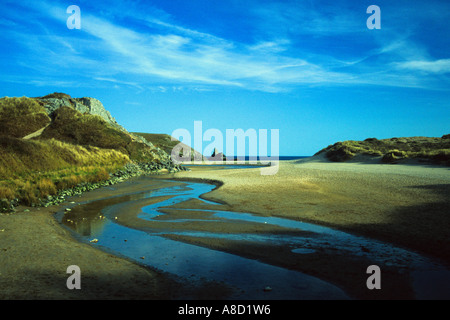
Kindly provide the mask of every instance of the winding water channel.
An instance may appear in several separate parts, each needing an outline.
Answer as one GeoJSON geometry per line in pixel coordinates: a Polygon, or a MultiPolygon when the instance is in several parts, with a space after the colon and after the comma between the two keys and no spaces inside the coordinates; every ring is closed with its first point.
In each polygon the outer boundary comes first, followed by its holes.
{"type": "Polygon", "coordinates": [[[245,242],[280,245],[290,248],[291,255],[312,255],[319,251],[338,251],[342,254],[366,260],[381,266],[388,266],[411,273],[417,298],[448,298],[450,273],[447,269],[431,260],[416,253],[385,243],[308,223],[275,217],[265,217],[247,213],[224,211],[219,209],[220,205],[214,202],[204,200],[200,196],[213,190],[216,186],[204,183],[178,181],[175,185],[141,193],[116,201],[104,207],[94,215],[78,216],[78,223],[74,223],[74,216],[60,213],[59,218],[64,224],[79,234],[80,240],[102,249],[130,259],[158,270],[169,273],[190,281],[213,281],[234,289],[230,299],[349,299],[349,295],[335,285],[304,273],[273,265],[252,259],[179,240],[192,238],[201,239],[206,243],[215,239],[231,240],[236,243],[245,242]],[[183,230],[184,225],[215,225],[224,223],[271,226],[288,230],[296,229],[300,232],[256,232],[227,232],[226,228],[213,232],[206,228],[190,228],[183,230]],[[155,199],[154,203],[143,206],[136,217],[145,227],[135,228],[121,222],[121,217],[134,202],[155,199]],[[207,206],[207,209],[195,208],[195,215],[190,216],[192,209],[180,208],[180,204],[193,199],[207,206]]]}

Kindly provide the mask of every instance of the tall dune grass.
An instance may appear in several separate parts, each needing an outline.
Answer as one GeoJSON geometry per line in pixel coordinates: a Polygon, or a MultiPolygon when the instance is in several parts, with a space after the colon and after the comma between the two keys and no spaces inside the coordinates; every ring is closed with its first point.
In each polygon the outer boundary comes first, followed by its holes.
{"type": "Polygon", "coordinates": [[[0,99],[0,135],[6,135],[21,138],[40,129],[50,123],[51,120],[47,114],[46,110],[36,99],[24,97],[16,98],[5,97],[0,99]]]}
{"type": "MultiPolygon", "coordinates": [[[[154,162],[161,162],[164,156],[152,144],[144,143],[129,133],[109,123],[99,116],[82,113],[68,106],[64,106],[54,110],[50,118],[44,105],[45,101],[39,98],[13,98],[5,97],[0,99],[0,200],[4,199],[15,202],[17,198],[21,203],[29,205],[38,203],[40,199],[57,194],[61,190],[72,188],[83,183],[94,183],[107,180],[110,172],[115,172],[131,161],[154,162]],[[43,128],[45,128],[40,135],[30,139],[22,138],[43,128]]],[[[71,98],[67,94],[54,93],[43,98],[71,98]]]]}
{"type": "Polygon", "coordinates": [[[445,135],[439,138],[437,137],[411,137],[384,139],[380,140],[373,138],[369,138],[363,141],[348,141],[338,142],[321,150],[315,154],[325,153],[329,160],[338,162],[350,160],[358,154],[381,157],[382,161],[389,163],[404,159],[418,159],[427,160],[439,164],[450,165],[450,135],[445,135]]]}
{"type": "Polygon", "coordinates": [[[0,199],[19,199],[22,204],[29,205],[37,204],[41,198],[54,195],[60,190],[68,189],[85,182],[95,183],[109,179],[109,172],[114,172],[130,161],[129,157],[118,151],[109,149],[103,149],[95,147],[74,145],[52,139],[35,141],[19,139],[11,137],[0,136],[0,150],[2,155],[0,159],[0,199]]]}

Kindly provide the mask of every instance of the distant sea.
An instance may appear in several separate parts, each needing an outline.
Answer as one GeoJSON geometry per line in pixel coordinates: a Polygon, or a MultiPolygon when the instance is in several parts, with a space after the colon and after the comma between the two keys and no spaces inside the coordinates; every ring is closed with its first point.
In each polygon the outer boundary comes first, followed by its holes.
{"type": "Polygon", "coordinates": [[[308,158],[311,156],[281,156],[280,155],[279,160],[290,160],[301,159],[308,158]]]}
{"type": "MultiPolygon", "coordinates": [[[[279,160],[292,160],[308,158],[311,156],[278,156],[279,160]]],[[[245,159],[245,161],[253,160],[258,160],[256,161],[263,160],[264,162],[264,160],[268,161],[273,160],[275,159],[269,157],[268,158],[262,157],[254,157],[250,157],[246,156],[245,159]]],[[[238,160],[237,158],[236,156],[234,160],[238,160]]],[[[240,160],[244,160],[242,159],[238,159],[240,160]]]]}

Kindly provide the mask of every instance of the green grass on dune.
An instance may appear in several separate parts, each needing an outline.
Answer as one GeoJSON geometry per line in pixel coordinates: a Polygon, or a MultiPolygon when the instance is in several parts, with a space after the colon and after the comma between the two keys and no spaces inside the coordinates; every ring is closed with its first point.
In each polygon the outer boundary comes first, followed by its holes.
{"type": "MultiPolygon", "coordinates": [[[[166,134],[143,133],[139,132],[133,132],[133,134],[140,136],[151,142],[155,146],[160,148],[165,151],[170,156],[174,147],[181,143],[180,141],[176,140],[172,141],[172,137],[170,135],[166,134]]],[[[186,148],[189,148],[191,151],[191,159],[194,159],[194,155],[197,154],[201,154],[197,152],[192,148],[191,148],[186,145],[186,148]]]]}
{"type": "Polygon", "coordinates": [[[89,146],[80,146],[62,142],[54,139],[34,141],[36,140],[25,140],[12,137],[0,136],[0,148],[2,156],[0,158],[0,179],[6,179],[26,176],[29,172],[59,170],[59,169],[74,166],[98,166],[123,165],[130,160],[128,156],[118,151],[111,149],[105,149],[89,146]]]}
{"type": "Polygon", "coordinates": [[[154,147],[145,144],[140,141],[136,140],[134,136],[111,125],[100,116],[88,114],[83,114],[76,110],[68,107],[62,107],[53,112],[53,121],[43,132],[40,139],[47,139],[52,138],[77,145],[86,145],[109,149],[113,149],[121,152],[129,156],[132,160],[145,162],[154,161],[159,161],[160,159],[154,147]]]}
{"type": "Polygon", "coordinates": [[[51,120],[47,114],[46,110],[36,99],[24,97],[18,98],[13,98],[5,97],[0,99],[0,135],[6,135],[18,138],[21,138],[42,128],[49,124],[51,120]]]}
{"type": "Polygon", "coordinates": [[[77,145],[86,145],[95,146],[100,148],[115,149],[127,154],[126,147],[132,140],[130,136],[108,124],[104,119],[96,115],[84,114],[74,109],[67,107],[62,107],[53,112],[53,122],[42,132],[41,139],[47,139],[51,138],[77,145]]]}
{"type": "Polygon", "coordinates": [[[81,183],[102,181],[109,179],[109,173],[117,170],[130,161],[129,157],[118,151],[110,149],[104,149],[88,146],[84,147],[58,141],[54,139],[37,141],[20,139],[12,137],[0,136],[0,150],[2,155],[0,159],[0,198],[9,200],[18,199],[22,204],[30,205],[38,203],[39,199],[56,193],[60,190],[71,188],[81,183]]]}
{"type": "MultiPolygon", "coordinates": [[[[86,182],[97,182],[107,180],[110,172],[115,172],[131,161],[141,162],[158,162],[162,155],[150,144],[146,144],[127,132],[111,125],[99,116],[88,114],[83,114],[76,110],[68,107],[62,107],[54,111],[50,119],[45,108],[38,98],[12,98],[6,97],[0,99],[0,200],[10,201],[17,198],[21,204],[31,205],[38,203],[40,198],[55,194],[60,190],[67,189],[86,182]],[[45,127],[45,129],[40,136],[30,139],[22,138],[45,127]]],[[[54,94],[45,97],[59,98],[68,96],[63,94],[54,94]]]]}
{"type": "Polygon", "coordinates": [[[315,154],[320,154],[324,153],[329,160],[337,162],[341,162],[351,160],[357,155],[364,155],[376,157],[380,157],[381,161],[387,163],[393,163],[408,159],[413,159],[432,162],[438,164],[450,165],[450,135],[445,135],[441,138],[429,137],[410,137],[385,139],[379,140],[375,138],[369,138],[363,141],[348,141],[338,142],[321,150],[315,154]]]}

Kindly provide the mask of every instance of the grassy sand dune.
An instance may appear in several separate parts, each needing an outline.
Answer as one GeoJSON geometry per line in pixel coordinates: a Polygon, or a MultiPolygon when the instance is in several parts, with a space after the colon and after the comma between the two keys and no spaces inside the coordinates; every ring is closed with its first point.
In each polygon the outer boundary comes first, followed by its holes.
{"type": "MultiPolygon", "coordinates": [[[[45,202],[47,197],[58,196],[58,192],[78,186],[105,181],[118,172],[127,164],[140,164],[147,165],[144,169],[156,171],[162,168],[173,169],[174,165],[166,153],[141,137],[133,135],[117,124],[110,121],[108,117],[75,109],[76,105],[86,111],[91,107],[79,103],[85,98],[73,100],[68,94],[54,93],[41,98],[15,97],[0,98],[0,187],[0,211],[13,211],[18,204],[35,205],[45,202]]],[[[96,112],[102,114],[109,114],[98,101],[96,112]]]]}
{"type": "Polygon", "coordinates": [[[144,138],[163,150],[168,154],[171,155],[173,148],[181,144],[185,150],[190,150],[190,154],[192,161],[195,157],[202,158],[202,155],[198,152],[167,134],[144,133],[136,132],[132,132],[132,134],[143,137],[144,138]]]}
{"type": "Polygon", "coordinates": [[[450,165],[450,135],[448,134],[441,137],[408,137],[384,139],[369,138],[362,141],[356,141],[350,140],[336,143],[325,148],[316,153],[316,155],[324,154],[330,161],[341,162],[352,160],[359,155],[363,155],[379,162],[384,163],[400,163],[417,162],[450,165]]]}
{"type": "Polygon", "coordinates": [[[49,124],[51,120],[41,103],[36,99],[24,97],[16,98],[5,97],[0,99],[0,136],[4,135],[21,138],[34,132],[44,127],[49,124]]]}

